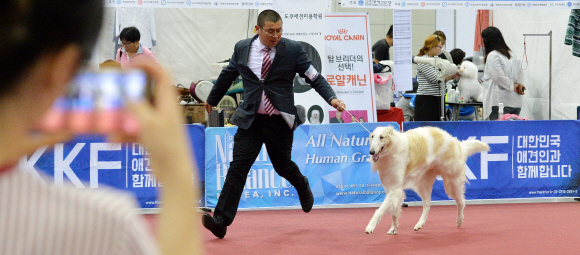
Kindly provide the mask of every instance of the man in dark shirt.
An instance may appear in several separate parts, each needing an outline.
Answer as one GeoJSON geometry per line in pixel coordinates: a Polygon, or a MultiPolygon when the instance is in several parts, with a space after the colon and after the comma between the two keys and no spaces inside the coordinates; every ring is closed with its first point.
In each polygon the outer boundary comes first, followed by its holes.
{"type": "Polygon", "coordinates": [[[393,25],[391,25],[385,38],[381,39],[375,43],[372,47],[373,57],[373,62],[376,64],[383,60],[390,60],[389,51],[390,48],[393,44],[393,25]]]}

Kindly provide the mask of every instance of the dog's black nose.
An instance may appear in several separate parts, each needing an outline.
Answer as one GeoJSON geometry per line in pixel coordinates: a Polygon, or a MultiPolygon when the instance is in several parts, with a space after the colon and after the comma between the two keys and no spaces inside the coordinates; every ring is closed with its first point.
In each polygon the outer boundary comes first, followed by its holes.
{"type": "Polygon", "coordinates": [[[371,154],[369,155],[374,155],[375,153],[375,151],[371,149],[369,153],[371,154]]]}

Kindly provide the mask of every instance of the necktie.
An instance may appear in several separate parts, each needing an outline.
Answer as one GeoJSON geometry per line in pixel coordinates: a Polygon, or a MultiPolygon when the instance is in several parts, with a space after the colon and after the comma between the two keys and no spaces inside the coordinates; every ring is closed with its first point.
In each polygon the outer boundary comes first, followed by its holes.
{"type": "MultiPolygon", "coordinates": [[[[263,60],[261,72],[261,79],[264,80],[270,69],[272,62],[270,57],[269,52],[272,48],[266,47],[261,51],[264,51],[264,55],[263,60]]],[[[265,110],[268,115],[272,115],[275,109],[273,105],[269,99],[265,94],[264,97],[265,110]]]]}

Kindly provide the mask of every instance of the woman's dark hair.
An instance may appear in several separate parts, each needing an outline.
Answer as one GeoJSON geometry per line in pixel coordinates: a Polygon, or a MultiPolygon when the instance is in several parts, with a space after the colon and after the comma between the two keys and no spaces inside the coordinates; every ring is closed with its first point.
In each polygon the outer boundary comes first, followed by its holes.
{"type": "Polygon", "coordinates": [[[497,51],[509,59],[511,58],[510,52],[509,54],[510,49],[505,42],[501,32],[498,28],[491,26],[483,30],[481,35],[483,40],[485,50],[484,59],[484,63],[486,62],[488,54],[493,51],[497,51]]]}
{"type": "Polygon", "coordinates": [[[462,50],[458,48],[455,48],[449,52],[452,58],[452,61],[454,64],[459,66],[465,57],[466,53],[462,50]]]}
{"type": "Polygon", "coordinates": [[[3,1],[0,11],[0,65],[0,97],[4,96],[13,90],[17,82],[36,61],[44,55],[56,52],[71,44],[81,46],[83,60],[89,59],[101,27],[103,12],[103,0],[30,0],[26,1],[12,0],[3,1]]]}
{"type": "Polygon", "coordinates": [[[140,41],[140,34],[139,30],[135,27],[127,27],[123,29],[120,34],[120,40],[124,40],[127,42],[133,42],[140,41]]]}

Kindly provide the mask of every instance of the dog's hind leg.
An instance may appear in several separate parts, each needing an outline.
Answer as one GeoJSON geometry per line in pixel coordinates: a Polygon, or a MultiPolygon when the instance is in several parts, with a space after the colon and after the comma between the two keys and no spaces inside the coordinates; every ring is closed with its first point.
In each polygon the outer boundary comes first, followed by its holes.
{"type": "Polygon", "coordinates": [[[413,230],[417,231],[422,228],[425,224],[427,220],[428,214],[430,210],[431,200],[431,196],[433,184],[437,175],[433,174],[427,173],[424,179],[421,180],[418,187],[416,187],[416,191],[421,198],[423,202],[423,211],[419,221],[415,226],[413,230]]]}
{"type": "Polygon", "coordinates": [[[457,227],[461,226],[464,220],[464,216],[463,212],[465,207],[465,199],[464,195],[465,185],[465,181],[459,180],[455,180],[454,183],[456,186],[454,190],[455,190],[456,196],[455,194],[455,199],[457,204],[457,208],[458,210],[456,224],[457,222],[457,227]]]}
{"type": "Polygon", "coordinates": [[[457,224],[457,228],[461,226],[464,220],[464,216],[463,212],[465,207],[465,197],[464,197],[466,177],[463,173],[457,176],[451,176],[443,177],[444,181],[445,190],[449,197],[456,200],[457,206],[457,218],[456,222],[457,224]]]}
{"type": "Polygon", "coordinates": [[[375,212],[372,218],[364,231],[368,234],[372,233],[378,224],[385,213],[387,212],[392,215],[393,222],[391,228],[388,233],[393,235],[397,233],[398,227],[398,219],[400,215],[402,203],[405,197],[404,191],[401,189],[396,189],[398,190],[393,190],[387,193],[385,199],[379,208],[375,212]]]}

